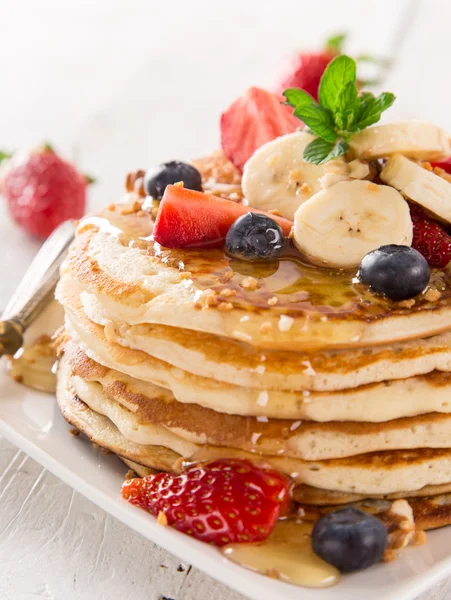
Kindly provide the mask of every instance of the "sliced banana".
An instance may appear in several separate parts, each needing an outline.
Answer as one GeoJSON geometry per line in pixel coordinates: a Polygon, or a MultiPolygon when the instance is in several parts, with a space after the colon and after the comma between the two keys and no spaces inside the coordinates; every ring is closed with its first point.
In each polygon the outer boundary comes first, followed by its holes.
{"type": "Polygon", "coordinates": [[[373,159],[381,157],[387,157],[399,153],[409,157],[425,160],[437,160],[451,155],[451,144],[445,131],[439,127],[428,122],[416,121],[402,121],[368,128],[363,130],[350,139],[350,151],[352,156],[368,159],[373,159]]]}
{"type": "Polygon", "coordinates": [[[412,224],[408,204],[400,193],[388,186],[378,185],[367,181],[355,180],[340,182],[314,195],[297,210],[294,221],[293,239],[296,246],[311,262],[317,265],[339,268],[350,268],[359,265],[363,257],[369,252],[387,244],[412,245],[412,224]]]}
{"type": "Polygon", "coordinates": [[[447,222],[451,222],[451,184],[441,177],[401,155],[396,155],[388,160],[384,168],[380,174],[380,178],[386,183],[401,191],[408,198],[421,205],[441,219],[447,222]]]}
{"type": "MultiPolygon", "coordinates": [[[[292,220],[298,207],[322,188],[319,180],[326,172],[325,167],[307,163],[303,159],[303,152],[308,143],[316,139],[313,135],[300,131],[277,138],[263,145],[254,154],[245,164],[242,181],[243,192],[249,206],[265,211],[277,209],[283,217],[292,220]]],[[[346,163],[342,160],[337,162],[346,163]]]]}

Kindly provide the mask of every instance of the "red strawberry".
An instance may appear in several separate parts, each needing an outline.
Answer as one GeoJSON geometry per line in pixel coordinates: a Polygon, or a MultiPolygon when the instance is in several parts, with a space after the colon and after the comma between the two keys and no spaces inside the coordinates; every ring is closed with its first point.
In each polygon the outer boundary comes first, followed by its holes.
{"type": "Polygon", "coordinates": [[[323,73],[330,61],[337,56],[337,53],[327,49],[321,52],[311,53],[302,53],[295,57],[288,72],[283,78],[276,89],[277,93],[282,94],[287,88],[300,88],[306,91],[317,100],[320,81],[323,73]]]}
{"type": "Polygon", "coordinates": [[[415,205],[411,205],[410,209],[413,226],[413,238],[412,247],[414,248],[424,256],[431,267],[443,268],[451,261],[451,238],[440,224],[431,219],[422,209],[415,205]]]}
{"type": "MultiPolygon", "coordinates": [[[[172,185],[168,185],[162,198],[153,233],[155,240],[162,245],[171,248],[194,247],[211,248],[221,246],[230,227],[237,218],[246,213],[251,212],[266,214],[259,210],[218,197],[212,194],[207,194],[172,185]]],[[[291,221],[274,215],[268,215],[280,224],[285,235],[289,234],[293,224],[291,221]]]]}
{"type": "Polygon", "coordinates": [[[18,153],[8,160],[2,170],[0,181],[0,190],[7,199],[10,211],[15,221],[29,233],[40,238],[45,238],[62,222],[69,219],[77,219],[82,217],[85,211],[87,179],[70,164],[62,159],[48,146],[45,146],[26,153],[18,153]]]}
{"type": "Polygon", "coordinates": [[[431,162],[432,167],[437,167],[442,169],[448,173],[451,174],[451,157],[450,157],[438,162],[431,162]]]}
{"type": "Polygon", "coordinates": [[[291,486],[287,477],[270,468],[258,467],[248,460],[228,459],[220,459],[208,464],[195,466],[178,475],[163,473],[126,481],[122,487],[122,497],[157,516],[162,511],[165,515],[169,525],[202,541],[220,546],[229,543],[262,541],[268,537],[279,517],[289,507],[291,486]]]}
{"type": "Polygon", "coordinates": [[[221,116],[221,145],[226,156],[241,172],[246,162],[260,146],[282,135],[294,132],[300,125],[300,121],[292,115],[293,109],[283,104],[284,98],[263,89],[251,87],[228,108],[221,116]]]}

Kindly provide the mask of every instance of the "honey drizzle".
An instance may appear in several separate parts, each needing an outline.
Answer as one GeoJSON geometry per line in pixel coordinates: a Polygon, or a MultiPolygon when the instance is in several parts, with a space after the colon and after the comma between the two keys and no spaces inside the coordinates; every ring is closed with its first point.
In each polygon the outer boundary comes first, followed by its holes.
{"type": "Polygon", "coordinates": [[[229,559],[248,569],[297,586],[316,588],[330,587],[338,582],[340,575],[337,569],[320,558],[313,552],[311,545],[311,532],[313,527],[313,523],[307,523],[294,519],[287,519],[278,522],[270,536],[266,541],[254,544],[228,544],[221,549],[223,554],[229,559]]]}

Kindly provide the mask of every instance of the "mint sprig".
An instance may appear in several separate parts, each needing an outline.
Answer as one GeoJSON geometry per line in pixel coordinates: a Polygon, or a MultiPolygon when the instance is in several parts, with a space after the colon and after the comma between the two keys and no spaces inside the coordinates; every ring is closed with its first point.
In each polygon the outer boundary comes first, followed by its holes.
{"type": "Polygon", "coordinates": [[[358,93],[356,73],[356,61],[345,55],[340,55],[333,59],[327,67],[322,76],[318,94],[319,104],[304,90],[293,88],[285,90],[284,94],[287,104],[294,107],[293,114],[303,121],[317,138],[307,145],[304,151],[304,160],[309,163],[322,164],[345,154],[349,148],[349,141],[353,135],[365,128],[379,121],[382,113],[392,105],[395,99],[395,95],[389,92],[384,92],[377,96],[369,92],[358,93]]]}

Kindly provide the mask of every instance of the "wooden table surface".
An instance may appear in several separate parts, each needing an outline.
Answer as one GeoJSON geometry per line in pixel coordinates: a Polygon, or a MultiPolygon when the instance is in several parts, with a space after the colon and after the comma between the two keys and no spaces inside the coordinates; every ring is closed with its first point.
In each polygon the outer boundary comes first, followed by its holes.
{"type": "MultiPolygon", "coordinates": [[[[176,0],[166,3],[149,0],[65,0],[4,0],[0,19],[1,75],[0,102],[0,147],[5,150],[48,140],[99,180],[90,193],[90,210],[119,198],[125,172],[169,159],[185,159],[207,153],[218,146],[218,120],[220,112],[248,85],[269,85],[276,80],[282,58],[297,48],[318,47],[329,33],[349,31],[348,53],[365,52],[394,57],[394,64],[383,86],[399,96],[386,118],[418,118],[432,120],[451,130],[449,43],[451,31],[451,5],[445,0],[379,0],[376,4],[354,0],[283,0],[227,0],[176,0]]],[[[242,597],[145,540],[89,502],[0,437],[0,600],[79,600],[119,600],[130,597],[136,600],[237,600],[242,597]]],[[[1,269],[0,308],[4,306],[39,245],[16,228],[0,202],[0,265],[1,269]]],[[[451,580],[420,597],[429,600],[451,599],[451,580]]]]}

